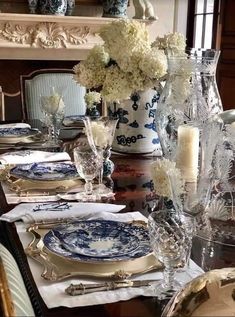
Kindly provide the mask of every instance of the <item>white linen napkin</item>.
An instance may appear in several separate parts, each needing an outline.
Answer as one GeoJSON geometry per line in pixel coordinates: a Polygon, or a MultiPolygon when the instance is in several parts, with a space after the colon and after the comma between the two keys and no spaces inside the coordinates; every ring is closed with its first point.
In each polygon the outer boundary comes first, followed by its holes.
{"type": "Polygon", "coordinates": [[[4,128],[30,128],[32,127],[28,124],[26,123],[11,123],[7,124],[0,124],[0,129],[2,128],[6,129],[4,128]]]}
{"type": "MultiPolygon", "coordinates": [[[[43,270],[43,266],[28,256],[28,262],[34,279],[40,294],[48,308],[52,308],[62,306],[69,307],[86,306],[117,302],[130,299],[141,295],[146,296],[154,296],[154,287],[124,288],[112,291],[96,292],[96,293],[74,296],[66,295],[65,290],[71,283],[76,284],[81,283],[94,283],[98,279],[76,277],[62,281],[55,282],[47,281],[40,276],[43,270]]],[[[203,273],[203,270],[192,261],[190,261],[189,268],[185,271],[176,272],[176,279],[184,285],[195,277],[203,273]]],[[[112,220],[121,221],[144,220],[142,219],[148,220],[140,212],[131,212],[130,213],[116,214],[104,213],[97,218],[102,219],[110,219],[110,215],[112,216],[112,220]]],[[[27,234],[25,224],[17,222],[16,227],[19,237],[25,249],[33,238],[28,232],[27,234]]],[[[143,280],[146,279],[154,279],[158,280],[163,278],[163,273],[158,271],[144,274],[133,279],[143,280]]]]}
{"type": "Polygon", "coordinates": [[[13,222],[19,220],[23,220],[23,222],[28,223],[43,222],[54,221],[76,217],[83,218],[91,217],[103,212],[110,213],[114,213],[118,212],[126,206],[122,205],[103,203],[93,203],[67,202],[65,201],[63,202],[34,203],[23,203],[18,205],[10,211],[2,215],[0,219],[1,220],[9,222],[13,222]]]}
{"type": "Polygon", "coordinates": [[[66,152],[50,152],[34,150],[21,150],[23,151],[7,152],[5,153],[0,155],[0,164],[19,164],[32,163],[45,162],[66,161],[71,161],[71,159],[68,153],[66,152]]]}

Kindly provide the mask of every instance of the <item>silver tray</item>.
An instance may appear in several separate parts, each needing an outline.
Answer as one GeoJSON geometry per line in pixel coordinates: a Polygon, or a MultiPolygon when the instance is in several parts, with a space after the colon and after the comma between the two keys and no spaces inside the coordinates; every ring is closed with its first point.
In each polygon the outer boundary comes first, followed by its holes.
{"type": "Polygon", "coordinates": [[[199,317],[214,316],[235,316],[235,268],[225,268],[223,269],[213,270],[201,275],[190,282],[169,301],[162,314],[165,317],[182,317],[195,316],[199,317]]]}

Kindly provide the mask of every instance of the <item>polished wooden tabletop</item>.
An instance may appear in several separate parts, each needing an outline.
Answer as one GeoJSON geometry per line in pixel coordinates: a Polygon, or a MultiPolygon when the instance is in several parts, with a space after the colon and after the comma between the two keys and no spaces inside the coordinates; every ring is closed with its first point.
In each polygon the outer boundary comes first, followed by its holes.
{"type": "MultiPolygon", "coordinates": [[[[14,225],[2,222],[0,232],[0,239],[13,254],[17,261],[23,276],[30,297],[37,316],[66,316],[93,317],[97,316],[108,317],[156,317],[161,315],[161,312],[166,302],[159,303],[156,298],[144,297],[140,297],[125,301],[109,304],[100,305],[75,308],[57,307],[59,308],[48,309],[42,300],[39,294],[31,274],[24,251],[16,233],[14,225]]],[[[114,183],[115,199],[114,203],[127,205],[122,212],[133,211],[141,211],[146,217],[150,213],[156,199],[153,189],[150,173],[150,165],[153,160],[158,158],[135,156],[123,156],[112,156],[115,166],[115,170],[112,176],[114,183]]],[[[192,259],[205,270],[217,268],[230,267],[235,266],[235,255],[234,248],[205,241],[199,238],[195,238],[193,243],[192,254],[192,259]]],[[[14,207],[7,205],[4,194],[0,189],[0,208],[3,213],[14,207]]]]}

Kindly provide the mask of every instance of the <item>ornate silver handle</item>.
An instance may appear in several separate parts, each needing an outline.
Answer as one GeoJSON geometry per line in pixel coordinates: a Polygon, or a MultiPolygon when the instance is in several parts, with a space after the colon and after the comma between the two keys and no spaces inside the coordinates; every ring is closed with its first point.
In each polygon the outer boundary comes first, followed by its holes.
{"type": "Polygon", "coordinates": [[[86,294],[100,291],[104,291],[113,290],[121,288],[134,287],[149,286],[151,283],[159,281],[157,280],[138,280],[134,281],[128,280],[124,280],[122,281],[118,281],[114,282],[114,281],[110,282],[86,284],[81,283],[77,284],[72,284],[67,288],[65,290],[66,293],[72,296],[86,294]]]}

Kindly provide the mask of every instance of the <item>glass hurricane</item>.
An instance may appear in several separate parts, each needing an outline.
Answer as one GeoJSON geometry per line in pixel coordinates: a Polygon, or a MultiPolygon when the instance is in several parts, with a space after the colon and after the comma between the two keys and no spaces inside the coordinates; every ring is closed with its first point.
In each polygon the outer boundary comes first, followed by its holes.
{"type": "Polygon", "coordinates": [[[160,285],[157,285],[155,292],[156,292],[156,296],[160,299],[164,299],[168,298],[174,294],[177,290],[181,288],[181,284],[175,280],[175,271],[178,266],[185,260],[187,251],[190,246],[191,248],[191,237],[188,235],[186,225],[182,218],[174,211],[167,209],[162,209],[164,210],[155,211],[150,214],[148,218],[148,226],[150,241],[155,257],[164,264],[164,271],[163,273],[164,277],[160,285]]]}
{"type": "Polygon", "coordinates": [[[178,127],[186,123],[195,124],[200,127],[213,116],[223,111],[221,99],[219,94],[215,76],[217,64],[220,52],[213,49],[191,49],[181,56],[176,56],[168,55],[168,75],[163,89],[160,96],[156,113],[156,126],[164,157],[174,160],[176,156],[176,150],[178,138],[178,127]]]}
{"type": "Polygon", "coordinates": [[[99,180],[99,184],[102,191],[103,176],[108,177],[111,183],[111,175],[114,169],[114,163],[110,160],[112,143],[114,138],[115,131],[118,119],[113,117],[104,116],[97,118],[92,118],[87,116],[83,119],[85,126],[86,133],[87,135],[88,141],[92,149],[97,152],[102,162],[102,167],[100,171],[99,180]]]}

